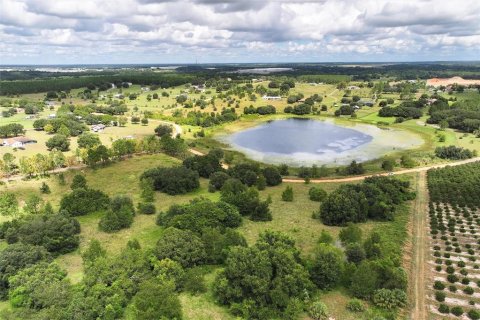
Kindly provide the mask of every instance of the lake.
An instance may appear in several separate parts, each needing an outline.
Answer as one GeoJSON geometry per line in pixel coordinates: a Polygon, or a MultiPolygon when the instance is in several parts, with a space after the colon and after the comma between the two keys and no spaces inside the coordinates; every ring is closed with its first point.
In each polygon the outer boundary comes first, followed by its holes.
{"type": "Polygon", "coordinates": [[[362,124],[354,124],[346,126],[336,124],[333,120],[318,121],[309,119],[290,118],[282,120],[273,120],[254,127],[237,132],[223,138],[234,150],[238,150],[254,160],[273,164],[286,163],[293,166],[310,165],[314,164],[323,165],[347,164],[353,160],[361,162],[377,158],[389,152],[420,146],[424,141],[417,136],[407,131],[381,129],[375,126],[362,124]]]}

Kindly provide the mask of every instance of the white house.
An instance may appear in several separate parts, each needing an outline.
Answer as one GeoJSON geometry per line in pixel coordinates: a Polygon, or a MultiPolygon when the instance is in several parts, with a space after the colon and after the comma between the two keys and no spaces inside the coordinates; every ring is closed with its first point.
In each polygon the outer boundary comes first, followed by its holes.
{"type": "Polygon", "coordinates": [[[15,148],[23,148],[25,145],[30,144],[37,143],[37,141],[26,137],[16,137],[12,138],[4,139],[2,143],[3,146],[7,146],[15,148]]]}
{"type": "Polygon", "coordinates": [[[104,130],[106,126],[103,124],[95,124],[97,125],[92,125],[91,128],[92,131],[95,132],[103,131],[104,130]]]}

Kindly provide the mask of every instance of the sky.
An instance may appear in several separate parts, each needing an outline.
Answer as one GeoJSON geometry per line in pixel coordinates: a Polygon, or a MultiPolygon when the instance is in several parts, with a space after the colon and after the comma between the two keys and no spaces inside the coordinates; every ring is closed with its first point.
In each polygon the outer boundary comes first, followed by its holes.
{"type": "Polygon", "coordinates": [[[480,60],[480,0],[394,0],[390,1],[368,0],[200,0],[0,0],[0,64],[98,64],[137,63],[141,64],[276,62],[367,62],[480,60]]]}

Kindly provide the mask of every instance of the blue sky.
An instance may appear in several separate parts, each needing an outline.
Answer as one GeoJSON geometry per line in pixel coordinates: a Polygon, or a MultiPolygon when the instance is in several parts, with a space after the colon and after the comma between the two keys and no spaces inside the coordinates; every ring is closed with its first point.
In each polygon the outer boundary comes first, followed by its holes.
{"type": "Polygon", "coordinates": [[[442,1],[416,0],[383,1],[379,0],[278,0],[274,1],[252,0],[85,0],[0,0],[0,64],[161,63],[281,62],[392,61],[480,60],[480,1],[472,0],[442,1]]]}

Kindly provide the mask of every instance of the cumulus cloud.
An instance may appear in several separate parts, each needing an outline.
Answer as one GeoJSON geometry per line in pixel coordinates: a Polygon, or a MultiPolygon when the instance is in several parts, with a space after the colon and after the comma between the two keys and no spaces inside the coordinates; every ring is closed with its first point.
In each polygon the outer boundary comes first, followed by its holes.
{"type": "Polygon", "coordinates": [[[71,63],[80,56],[88,62],[190,62],[198,57],[205,62],[277,61],[370,60],[401,60],[427,57],[432,60],[447,57],[465,59],[478,58],[480,50],[480,25],[478,17],[480,2],[476,0],[460,0],[440,3],[433,0],[263,0],[54,0],[0,0],[0,56],[5,63],[26,62],[30,56],[32,63],[40,63],[45,55],[53,56],[59,61],[71,63]]]}

